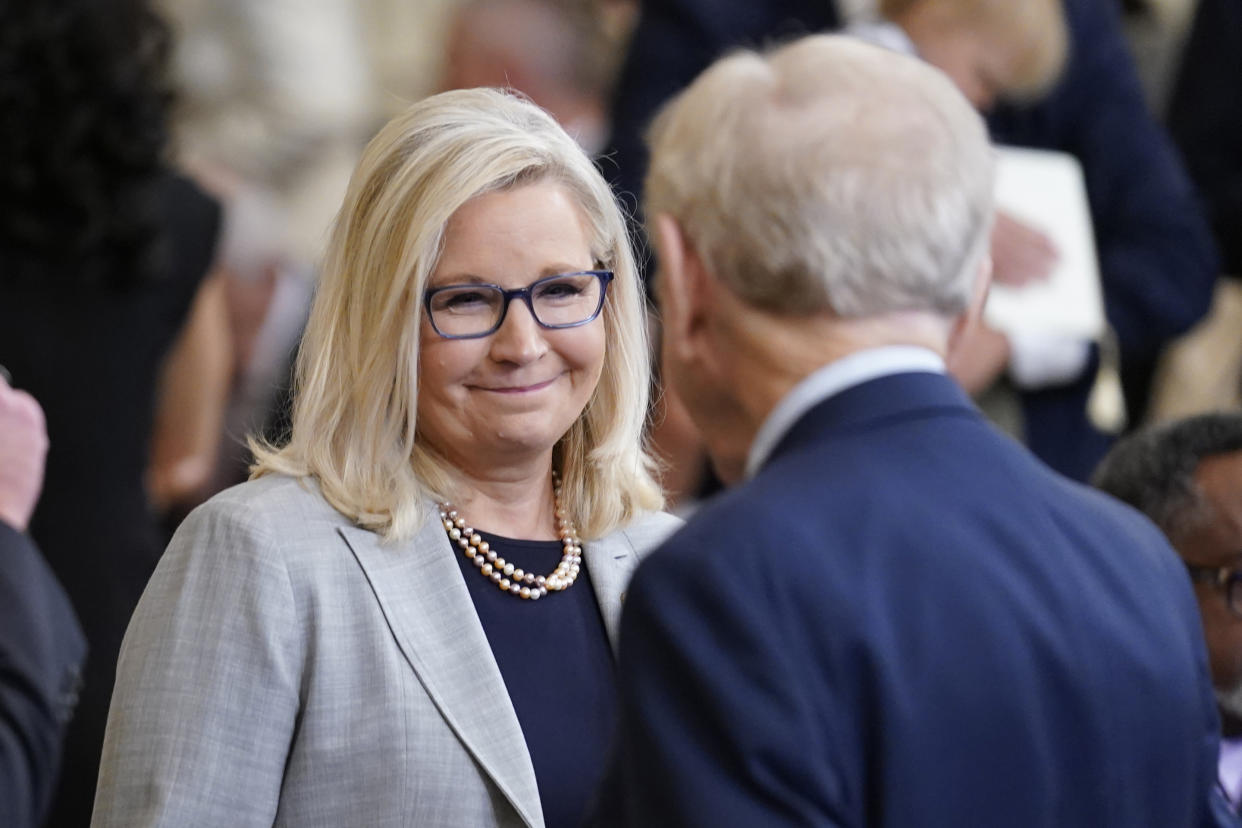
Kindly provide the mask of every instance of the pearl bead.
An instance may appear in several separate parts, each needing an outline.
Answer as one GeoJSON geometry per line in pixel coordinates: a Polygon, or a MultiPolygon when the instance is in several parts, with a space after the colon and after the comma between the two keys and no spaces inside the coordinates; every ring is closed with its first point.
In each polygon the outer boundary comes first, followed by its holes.
{"type": "Polygon", "coordinates": [[[441,504],[439,514],[443,526],[451,541],[457,544],[483,575],[498,585],[502,590],[527,600],[538,600],[550,591],[563,591],[573,585],[581,570],[582,547],[575,528],[560,500],[560,477],[553,471],[554,514],[557,522],[557,532],[562,544],[561,560],[550,575],[536,575],[508,562],[494,550],[482,536],[468,525],[464,517],[448,503],[441,504]]]}

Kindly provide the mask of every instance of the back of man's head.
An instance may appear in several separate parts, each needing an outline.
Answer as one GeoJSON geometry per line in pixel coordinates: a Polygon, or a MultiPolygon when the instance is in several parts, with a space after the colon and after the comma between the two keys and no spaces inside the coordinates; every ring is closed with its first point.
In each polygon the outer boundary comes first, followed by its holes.
{"type": "Polygon", "coordinates": [[[1195,479],[1196,471],[1204,460],[1219,455],[1242,451],[1242,411],[1200,415],[1137,431],[1118,442],[1097,468],[1092,481],[1095,486],[1143,512],[1160,528],[1175,546],[1207,516],[1204,502],[1195,479]]]}
{"type": "Polygon", "coordinates": [[[915,310],[954,316],[967,308],[989,235],[993,206],[993,161],[984,123],[948,79],[922,62],[840,36],[810,36],[763,55],[743,50],[720,60],[663,109],[651,128],[652,159],[645,188],[647,217],[671,214],[710,270],[741,299],[758,308],[786,315],[830,311],[842,317],[863,317],[915,310]]]}

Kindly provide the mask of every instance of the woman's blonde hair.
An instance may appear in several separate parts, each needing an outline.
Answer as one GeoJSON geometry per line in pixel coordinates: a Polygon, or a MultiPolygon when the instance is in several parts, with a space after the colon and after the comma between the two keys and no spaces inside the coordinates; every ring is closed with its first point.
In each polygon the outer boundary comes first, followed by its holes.
{"type": "Polygon", "coordinates": [[[251,477],[272,473],[315,477],[325,498],[349,519],[394,541],[410,537],[424,521],[428,499],[458,499],[454,470],[420,439],[417,421],[419,341],[425,287],[439,260],[448,219],[465,203],[482,194],[548,180],[562,184],[582,209],[596,266],[614,271],[602,317],[606,332],[606,352],[600,381],[581,416],[557,445],[554,456],[562,477],[561,499],[585,538],[597,537],[629,521],[638,510],[660,508],[662,500],[644,438],[649,389],[649,359],[644,302],[624,218],[607,183],[579,147],[546,112],[514,93],[491,89],[446,91],[415,104],[383,128],[364,150],[332,232],[320,281],[297,360],[291,438],[282,448],[250,439],[255,458],[251,477]]]}

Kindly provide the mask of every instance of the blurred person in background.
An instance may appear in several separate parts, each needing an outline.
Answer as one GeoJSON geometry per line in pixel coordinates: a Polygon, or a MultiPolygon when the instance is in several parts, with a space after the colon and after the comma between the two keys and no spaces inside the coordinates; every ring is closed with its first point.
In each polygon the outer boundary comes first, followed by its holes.
{"type": "Polygon", "coordinates": [[[1222,278],[1218,282],[1210,316],[1163,359],[1152,415],[1154,421],[1181,418],[1192,414],[1242,406],[1242,292],[1242,83],[1242,0],[1198,0],[1190,5],[1188,35],[1167,84],[1171,89],[1165,112],[1166,123],[1197,187],[1222,255],[1222,278]]]}
{"type": "Polygon", "coordinates": [[[1213,230],[1221,250],[1223,272],[1237,280],[1242,279],[1242,84],[1242,3],[1237,0],[1198,0],[1189,35],[1175,78],[1167,119],[1170,133],[1186,160],[1188,169],[1204,200],[1213,230]]]}
{"type": "Polygon", "coordinates": [[[43,476],[47,439],[43,414],[37,402],[27,394],[9,387],[4,367],[0,367],[0,823],[10,828],[39,828],[49,805],[58,775],[63,734],[76,703],[86,644],[66,594],[32,542],[24,533],[38,497],[43,476]]]}
{"type": "Polygon", "coordinates": [[[591,156],[602,152],[607,134],[607,97],[619,47],[610,41],[602,4],[581,0],[464,0],[453,9],[440,85],[442,89],[469,88],[487,86],[514,88],[548,111],[591,156]]]}
{"type": "Polygon", "coordinates": [[[131,828],[153,825],[346,825],[577,826],[602,769],[614,712],[613,644],[622,593],[639,558],[672,530],[644,446],[649,357],[642,292],[622,215],[609,188],[586,154],[547,113],[517,95],[481,89],[444,92],[416,104],[380,131],[364,153],[339,215],[298,359],[291,435],[284,446],[256,444],[255,478],[218,495],[190,514],[166,551],[126,634],[104,750],[94,825],[131,828]]]}
{"type": "Polygon", "coordinates": [[[78,828],[89,820],[117,654],[125,627],[162,549],[152,500],[164,501],[202,483],[214,457],[228,375],[228,343],[221,284],[208,276],[217,237],[218,209],[213,201],[169,168],[165,155],[165,115],[169,97],[162,73],[167,41],[163,27],[140,1],[49,0],[0,6],[0,107],[7,117],[0,142],[0,359],[44,408],[50,441],[44,490],[28,529],[70,597],[90,644],[80,705],[67,734],[63,768],[48,824],[78,828]]]}
{"type": "Polygon", "coordinates": [[[224,205],[218,261],[224,284],[233,343],[233,376],[218,466],[208,487],[175,504],[170,525],[216,490],[245,479],[250,458],[243,436],[254,431],[279,432],[286,412],[290,366],[306,316],[327,232],[361,148],[378,119],[372,97],[373,80],[362,17],[372,5],[336,0],[293,5],[277,0],[157,0],[175,36],[170,62],[179,94],[171,121],[178,160],[224,205]]]}
{"type": "Polygon", "coordinates": [[[1144,513],[1162,530],[1184,562],[1195,590],[1208,652],[1210,669],[1223,726],[1218,779],[1235,814],[1242,808],[1242,412],[1213,412],[1141,429],[1118,442],[1095,471],[1092,484],[1144,513]]]}

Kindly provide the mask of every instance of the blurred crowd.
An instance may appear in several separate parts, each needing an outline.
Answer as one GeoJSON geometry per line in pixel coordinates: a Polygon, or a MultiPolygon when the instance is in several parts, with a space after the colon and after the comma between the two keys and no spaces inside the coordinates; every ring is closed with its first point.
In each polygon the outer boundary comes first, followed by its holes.
{"type": "MultiPolygon", "coordinates": [[[[0,20],[0,363],[46,412],[47,472],[28,530],[68,595],[89,647],[76,714],[68,729],[58,791],[42,797],[51,826],[88,825],[117,655],[131,613],[172,531],[191,509],[249,474],[248,434],[279,442],[289,427],[291,368],[312,300],[326,238],[365,142],[406,105],[438,90],[487,86],[515,88],[552,115],[594,159],[629,214],[636,214],[646,161],[642,138],[657,107],[723,51],[831,28],[917,55],[941,69],[987,118],[994,142],[1069,152],[1083,165],[1109,329],[1094,341],[1019,337],[984,328],[969,360],[948,366],[969,392],[998,405],[1002,423],[1056,470],[1083,481],[1125,432],[1207,411],[1242,410],[1242,5],[1234,0],[1029,0],[1020,15],[1008,0],[719,3],[703,0],[322,0],[306,4],[270,0],[52,0],[4,5],[0,20]]],[[[681,400],[661,389],[659,361],[652,364],[651,432],[670,499],[684,513],[720,486],[681,400]]],[[[1016,285],[1047,278],[1059,253],[1044,233],[1002,213],[992,240],[997,283],[1016,285]]],[[[647,280],[655,278],[660,263],[646,256],[647,280]]]]}

